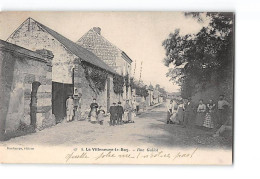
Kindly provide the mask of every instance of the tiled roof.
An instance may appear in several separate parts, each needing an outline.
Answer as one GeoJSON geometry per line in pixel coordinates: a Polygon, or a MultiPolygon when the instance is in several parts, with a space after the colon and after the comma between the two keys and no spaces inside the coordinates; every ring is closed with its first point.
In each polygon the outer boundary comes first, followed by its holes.
{"type": "Polygon", "coordinates": [[[94,30],[96,29],[92,28],[80,38],[76,43],[87,49],[93,52],[102,59],[105,60],[112,60],[118,56],[119,54],[120,56],[122,55],[132,62],[132,61],[129,56],[115,45],[109,41],[99,33],[94,30]],[[106,55],[108,54],[109,56],[106,55]]]}
{"type": "Polygon", "coordinates": [[[109,72],[114,74],[118,74],[110,67],[98,57],[93,53],[70,40],[53,30],[46,26],[34,20],[38,25],[39,25],[62,44],[64,45],[64,47],[82,60],[93,65],[108,71],[109,72]]]}

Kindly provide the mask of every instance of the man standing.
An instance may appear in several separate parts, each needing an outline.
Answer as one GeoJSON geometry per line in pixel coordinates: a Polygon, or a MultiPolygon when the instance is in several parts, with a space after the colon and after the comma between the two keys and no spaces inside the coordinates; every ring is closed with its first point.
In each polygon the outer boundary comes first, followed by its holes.
{"type": "Polygon", "coordinates": [[[122,117],[124,113],[124,110],[122,106],[121,107],[121,103],[119,100],[117,108],[117,125],[121,125],[122,123],[122,117]]]}
{"type": "Polygon", "coordinates": [[[228,112],[229,104],[224,98],[224,95],[220,95],[219,97],[218,106],[218,122],[217,120],[218,125],[217,128],[221,127],[226,121],[228,116],[228,112]]]}
{"type": "Polygon", "coordinates": [[[74,106],[74,102],[71,95],[70,95],[68,99],[66,101],[66,107],[67,111],[66,109],[67,113],[67,122],[68,122],[72,121],[73,117],[74,110],[73,112],[74,106]]]}
{"type": "Polygon", "coordinates": [[[127,122],[130,122],[132,119],[132,108],[130,104],[129,105],[129,100],[126,100],[126,103],[124,107],[125,115],[127,122]]]}
{"type": "Polygon", "coordinates": [[[117,121],[117,107],[115,102],[113,102],[113,106],[111,106],[109,110],[110,114],[110,127],[111,125],[114,126],[115,124],[116,119],[117,121]]]}

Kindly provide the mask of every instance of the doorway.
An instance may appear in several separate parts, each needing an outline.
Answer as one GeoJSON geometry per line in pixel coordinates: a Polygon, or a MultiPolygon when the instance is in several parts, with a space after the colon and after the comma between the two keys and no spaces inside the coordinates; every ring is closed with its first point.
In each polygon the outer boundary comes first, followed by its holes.
{"type": "Polygon", "coordinates": [[[52,82],[52,113],[55,115],[56,123],[60,123],[66,116],[66,101],[69,96],[69,95],[73,95],[73,89],[74,91],[73,84],[67,84],[55,82],[52,82]]]}

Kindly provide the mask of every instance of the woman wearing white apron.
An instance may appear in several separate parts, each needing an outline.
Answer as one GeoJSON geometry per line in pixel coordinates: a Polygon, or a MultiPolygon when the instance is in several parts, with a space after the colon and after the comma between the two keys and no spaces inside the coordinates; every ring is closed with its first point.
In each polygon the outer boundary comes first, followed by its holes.
{"type": "Polygon", "coordinates": [[[96,123],[97,121],[97,112],[98,104],[96,103],[96,99],[93,99],[93,103],[91,103],[90,108],[91,108],[90,115],[90,119],[91,123],[96,123]]]}

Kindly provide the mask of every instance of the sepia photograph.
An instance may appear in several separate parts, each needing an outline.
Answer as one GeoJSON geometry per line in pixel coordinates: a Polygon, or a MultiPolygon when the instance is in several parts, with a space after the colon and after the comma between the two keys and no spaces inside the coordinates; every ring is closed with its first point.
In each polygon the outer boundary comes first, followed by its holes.
{"type": "Polygon", "coordinates": [[[233,165],[234,115],[235,16],[235,12],[160,12],[156,11],[88,12],[67,11],[62,12],[46,11],[1,11],[0,16],[0,43],[1,87],[0,100],[1,104],[0,117],[0,163],[9,163],[114,164],[172,164],[195,165],[233,165]]]}

